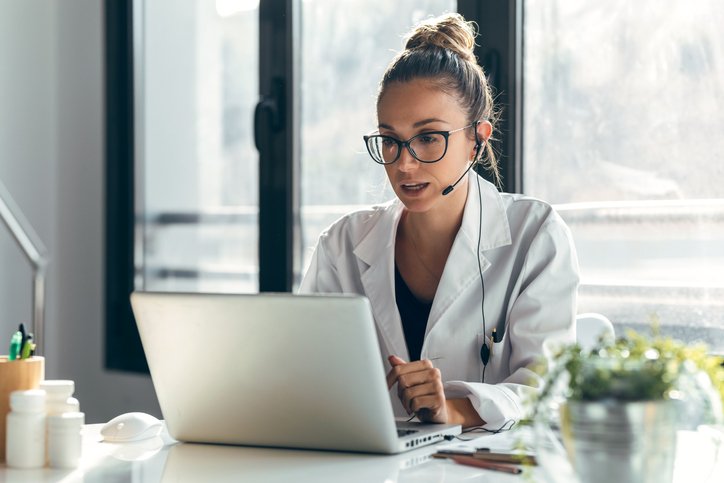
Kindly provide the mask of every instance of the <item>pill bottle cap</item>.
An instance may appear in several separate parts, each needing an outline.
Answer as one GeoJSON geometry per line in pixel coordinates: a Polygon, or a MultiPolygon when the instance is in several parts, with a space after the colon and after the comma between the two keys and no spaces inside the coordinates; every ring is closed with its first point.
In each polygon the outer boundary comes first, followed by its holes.
{"type": "Polygon", "coordinates": [[[80,410],[79,400],[74,397],[70,397],[66,399],[66,404],[69,410],[68,412],[79,412],[80,410]]]}
{"type": "Polygon", "coordinates": [[[33,389],[33,390],[13,391],[10,396],[10,406],[13,411],[24,412],[44,412],[45,408],[45,398],[46,394],[44,390],[33,389]]]}
{"type": "Polygon", "coordinates": [[[64,399],[71,396],[74,392],[75,386],[73,380],[45,380],[40,382],[39,387],[47,392],[48,398],[62,398],[64,399]]]}
{"type": "Polygon", "coordinates": [[[77,430],[79,431],[84,423],[84,413],[80,412],[67,412],[62,414],[50,416],[47,419],[48,429],[52,431],[59,430],[77,430]]]}

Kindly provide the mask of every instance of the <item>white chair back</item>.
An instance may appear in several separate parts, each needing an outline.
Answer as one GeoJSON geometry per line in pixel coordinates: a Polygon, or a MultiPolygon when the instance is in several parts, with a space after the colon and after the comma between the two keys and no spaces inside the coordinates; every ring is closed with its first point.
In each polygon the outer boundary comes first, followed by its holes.
{"type": "Polygon", "coordinates": [[[615,338],[615,331],[613,325],[609,319],[602,314],[594,313],[584,313],[576,316],[576,338],[579,345],[585,350],[591,349],[598,341],[600,336],[605,334],[615,338]]]}

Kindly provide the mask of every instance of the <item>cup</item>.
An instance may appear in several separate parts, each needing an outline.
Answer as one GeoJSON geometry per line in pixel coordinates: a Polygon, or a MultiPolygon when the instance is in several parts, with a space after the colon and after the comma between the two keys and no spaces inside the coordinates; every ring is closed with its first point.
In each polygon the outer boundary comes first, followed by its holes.
{"type": "Polygon", "coordinates": [[[6,430],[6,424],[7,414],[10,410],[9,403],[10,394],[14,391],[19,390],[38,389],[40,381],[44,380],[44,358],[39,356],[9,361],[7,355],[0,355],[0,462],[5,462],[6,430]]]}

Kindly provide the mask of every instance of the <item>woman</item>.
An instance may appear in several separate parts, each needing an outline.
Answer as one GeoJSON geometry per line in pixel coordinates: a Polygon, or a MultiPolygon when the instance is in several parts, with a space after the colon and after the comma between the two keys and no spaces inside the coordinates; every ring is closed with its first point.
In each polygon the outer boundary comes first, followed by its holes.
{"type": "Polygon", "coordinates": [[[548,204],[520,195],[501,193],[469,168],[484,161],[497,180],[497,163],[489,144],[496,115],[489,86],[473,54],[475,31],[460,15],[450,14],[422,23],[409,35],[405,50],[392,61],[381,82],[377,101],[378,133],[364,137],[372,159],[383,166],[398,199],[383,205],[345,215],[321,234],[300,291],[364,294],[372,304],[381,351],[389,370],[387,383],[397,394],[393,399],[396,415],[415,414],[420,420],[497,430],[509,427],[524,415],[522,403],[538,381],[530,366],[537,361],[547,340],[573,340],[578,270],[574,247],[568,228],[548,204]]]}

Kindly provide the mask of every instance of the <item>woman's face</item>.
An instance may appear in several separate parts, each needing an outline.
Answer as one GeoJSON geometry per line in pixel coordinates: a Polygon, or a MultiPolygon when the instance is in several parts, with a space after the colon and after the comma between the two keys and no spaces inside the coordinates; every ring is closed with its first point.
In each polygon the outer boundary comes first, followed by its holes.
{"type": "MultiPolygon", "coordinates": [[[[446,198],[452,198],[460,196],[465,199],[467,192],[467,178],[463,179],[449,195],[442,197],[442,191],[457,180],[469,165],[475,154],[475,144],[473,127],[449,135],[448,146],[445,156],[436,163],[423,163],[415,159],[407,148],[403,148],[397,161],[391,164],[385,165],[386,173],[397,196],[410,212],[427,212],[446,198]]],[[[468,125],[465,113],[455,99],[441,90],[428,80],[416,79],[405,83],[396,82],[387,86],[378,104],[378,128],[380,133],[404,141],[424,132],[437,131],[452,131],[468,125]]]]}

